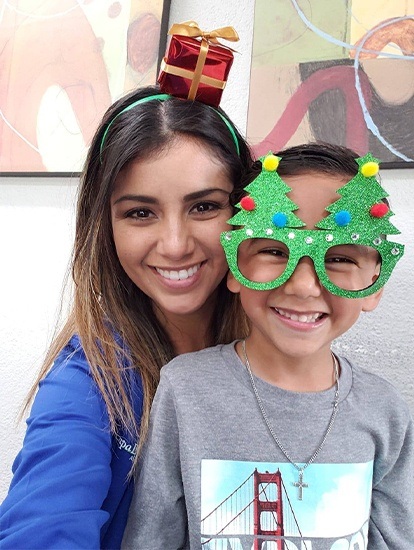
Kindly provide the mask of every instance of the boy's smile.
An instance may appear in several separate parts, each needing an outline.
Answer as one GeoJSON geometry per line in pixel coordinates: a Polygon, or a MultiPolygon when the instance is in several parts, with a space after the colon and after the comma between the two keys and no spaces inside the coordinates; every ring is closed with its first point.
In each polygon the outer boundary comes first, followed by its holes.
{"type": "Polygon", "coordinates": [[[293,322],[306,323],[314,323],[319,320],[325,314],[321,313],[313,313],[297,312],[293,312],[279,308],[276,308],[276,312],[280,315],[293,322]]]}
{"type": "MultiPolygon", "coordinates": [[[[310,257],[304,257],[299,262],[291,277],[283,284],[275,289],[263,291],[250,289],[242,285],[229,273],[228,287],[232,291],[240,294],[242,304],[251,322],[252,327],[248,342],[249,352],[255,372],[267,379],[275,381],[274,375],[278,368],[304,366],[313,373],[312,392],[331,386],[332,362],[330,349],[333,340],[348,330],[357,320],[361,312],[374,309],[378,303],[381,291],[365,298],[351,299],[333,295],[321,285],[310,257]],[[329,374],[326,384],[322,380],[329,374]],[[263,371],[259,374],[259,368],[263,371]]],[[[346,176],[336,176],[329,174],[311,172],[307,174],[283,178],[292,190],[288,196],[300,207],[295,213],[306,223],[305,229],[314,229],[315,223],[328,214],[324,209],[338,198],[336,190],[347,182],[346,176]]]]}

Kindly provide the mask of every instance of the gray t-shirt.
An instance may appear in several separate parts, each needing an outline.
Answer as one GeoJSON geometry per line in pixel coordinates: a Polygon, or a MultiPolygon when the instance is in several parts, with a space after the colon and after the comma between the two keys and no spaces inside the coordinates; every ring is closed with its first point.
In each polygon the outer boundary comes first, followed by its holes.
{"type": "MultiPolygon", "coordinates": [[[[267,548],[333,550],[341,548],[379,550],[412,550],[414,546],[414,512],[413,489],[414,455],[413,425],[408,407],[393,387],[381,378],[356,367],[341,357],[339,410],[332,429],[315,461],[304,472],[303,498],[299,501],[298,472],[279,449],[270,434],[257,404],[246,369],[235,352],[234,343],[177,357],[162,369],[160,384],[153,404],[150,432],[141,461],[135,493],[122,547],[140,550],[175,550],[183,548],[211,550],[251,550],[255,539],[276,541],[267,548]]],[[[321,442],[331,417],[334,388],[322,392],[306,393],[286,391],[255,377],[256,385],[272,427],[293,460],[299,464],[306,463],[321,442]]]]}

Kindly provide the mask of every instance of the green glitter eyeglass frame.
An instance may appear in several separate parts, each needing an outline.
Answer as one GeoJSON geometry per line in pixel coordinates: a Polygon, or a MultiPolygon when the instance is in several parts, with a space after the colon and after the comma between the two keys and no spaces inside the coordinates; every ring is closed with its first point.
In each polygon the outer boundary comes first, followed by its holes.
{"type": "Polygon", "coordinates": [[[286,282],[291,276],[302,258],[309,257],[313,262],[316,273],[322,285],[331,293],[338,296],[348,298],[362,298],[374,294],[387,282],[398,260],[402,257],[404,250],[404,245],[386,240],[379,236],[373,239],[362,238],[356,233],[348,233],[342,230],[335,233],[318,229],[309,230],[286,228],[273,228],[268,228],[254,231],[250,229],[239,229],[223,232],[220,237],[231,272],[237,281],[247,288],[258,290],[269,290],[277,288],[286,282]],[[378,277],[371,286],[360,290],[347,290],[337,286],[329,278],[325,269],[325,257],[328,250],[334,246],[349,245],[365,245],[376,250],[381,258],[381,269],[378,277]],[[270,281],[262,282],[251,281],[242,274],[238,265],[238,253],[239,245],[245,241],[254,238],[258,238],[281,242],[289,249],[289,257],[283,273],[278,277],[270,281]]]}
{"type": "Polygon", "coordinates": [[[259,159],[262,164],[261,172],[245,189],[247,194],[236,206],[240,209],[227,223],[236,229],[221,233],[221,241],[231,272],[237,281],[248,288],[256,290],[271,290],[283,284],[290,278],[299,262],[303,257],[309,257],[313,262],[315,270],[321,284],[332,294],[346,298],[361,298],[374,294],[387,282],[398,260],[404,255],[404,245],[387,240],[386,236],[401,233],[388,219],[393,214],[383,200],[388,195],[375,176],[379,169],[378,160],[370,153],[355,159],[357,171],[354,177],[336,191],[339,198],[325,207],[327,215],[316,224],[314,229],[302,229],[306,224],[293,213],[299,207],[287,196],[291,189],[282,179],[277,172],[281,158],[270,153],[259,159]],[[344,245],[357,245],[369,247],[377,252],[381,261],[381,268],[377,277],[370,286],[354,290],[342,288],[330,279],[325,269],[327,252],[330,248],[344,245]],[[288,257],[286,265],[282,273],[272,280],[263,282],[250,280],[241,272],[238,263],[238,254],[240,243],[252,239],[268,239],[282,243],[288,249],[288,257]]]}

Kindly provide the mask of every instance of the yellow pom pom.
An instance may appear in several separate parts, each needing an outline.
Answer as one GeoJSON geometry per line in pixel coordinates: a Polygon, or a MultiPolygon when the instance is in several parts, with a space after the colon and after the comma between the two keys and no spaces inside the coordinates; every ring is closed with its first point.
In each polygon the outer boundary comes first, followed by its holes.
{"type": "Polygon", "coordinates": [[[361,173],[366,177],[370,177],[374,176],[378,173],[379,169],[379,164],[375,162],[371,161],[366,163],[361,167],[361,173]]]}
{"type": "Polygon", "coordinates": [[[263,161],[263,168],[267,171],[273,171],[277,170],[279,163],[280,159],[276,156],[272,154],[268,154],[263,161]]]}

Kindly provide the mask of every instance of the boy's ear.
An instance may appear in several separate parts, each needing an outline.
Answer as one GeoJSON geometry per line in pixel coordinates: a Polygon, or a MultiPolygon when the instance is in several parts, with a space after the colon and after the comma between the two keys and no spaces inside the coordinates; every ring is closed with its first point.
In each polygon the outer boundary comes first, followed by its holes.
{"type": "Polygon", "coordinates": [[[383,293],[384,287],[382,287],[382,288],[373,294],[362,299],[364,300],[363,304],[362,311],[366,312],[373,311],[378,305],[381,299],[383,293]]]}
{"type": "Polygon", "coordinates": [[[240,289],[241,285],[234,277],[230,270],[229,271],[227,277],[227,286],[228,288],[231,292],[236,294],[240,292],[240,289]]]}

